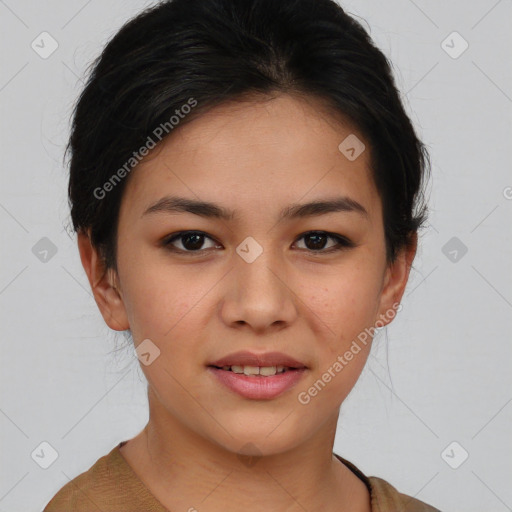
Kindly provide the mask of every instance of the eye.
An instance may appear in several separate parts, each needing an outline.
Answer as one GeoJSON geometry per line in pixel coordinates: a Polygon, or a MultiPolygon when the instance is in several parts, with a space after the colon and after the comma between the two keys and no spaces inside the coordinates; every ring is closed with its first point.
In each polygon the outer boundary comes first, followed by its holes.
{"type": "MultiPolygon", "coordinates": [[[[205,239],[214,240],[201,231],[184,231],[173,235],[169,238],[167,238],[163,241],[163,245],[170,250],[177,252],[193,253],[194,252],[198,253],[205,252],[202,248],[205,239]],[[179,240],[182,248],[175,247],[173,244],[179,240]]],[[[216,246],[214,243],[212,247],[216,246]]]]}
{"type": "MultiPolygon", "coordinates": [[[[163,240],[162,245],[173,252],[190,253],[195,253],[199,254],[204,252],[208,249],[221,247],[215,240],[204,233],[200,231],[184,231],[172,235],[163,240]],[[210,240],[213,244],[209,247],[205,248],[203,246],[206,239],[210,240]],[[173,245],[178,241],[181,247],[173,245]]],[[[350,248],[355,247],[354,243],[344,236],[323,231],[310,231],[300,236],[297,240],[305,239],[305,250],[315,253],[329,253],[350,248]],[[326,243],[330,239],[336,243],[326,248],[326,243]]]]}
{"type": "Polygon", "coordinates": [[[344,236],[323,231],[311,231],[304,234],[297,240],[305,239],[306,250],[319,253],[329,253],[349,248],[355,247],[355,244],[350,240],[344,236]],[[330,239],[337,243],[325,250],[326,241],[330,239]]]}

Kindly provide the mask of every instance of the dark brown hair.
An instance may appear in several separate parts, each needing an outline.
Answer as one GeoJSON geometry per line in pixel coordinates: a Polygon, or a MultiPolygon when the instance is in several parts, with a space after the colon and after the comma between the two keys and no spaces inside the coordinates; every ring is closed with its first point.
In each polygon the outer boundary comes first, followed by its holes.
{"type": "Polygon", "coordinates": [[[120,203],[127,179],[119,179],[112,185],[112,177],[124,178],[135,162],[134,155],[152,139],[158,127],[167,127],[165,135],[215,106],[251,94],[271,95],[280,91],[321,98],[331,109],[333,116],[340,114],[354,123],[369,143],[373,178],[382,200],[388,263],[394,261],[399,249],[409,244],[426,217],[428,208],[423,201],[422,183],[429,168],[429,156],[404,110],[387,58],[374,44],[360,23],[350,16],[333,0],[168,0],[150,7],[126,23],[107,44],[101,54],[92,64],[92,71],[74,109],[71,136],[65,153],[70,155],[69,200],[74,231],[91,231],[91,242],[100,250],[107,268],[116,269],[116,242],[120,203]],[[180,120],[174,128],[172,117],[180,120]]]}

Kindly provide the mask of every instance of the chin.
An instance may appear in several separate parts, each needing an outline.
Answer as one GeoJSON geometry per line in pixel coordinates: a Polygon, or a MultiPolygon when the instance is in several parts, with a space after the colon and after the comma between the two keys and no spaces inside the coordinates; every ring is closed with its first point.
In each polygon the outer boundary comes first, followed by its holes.
{"type": "Polygon", "coordinates": [[[223,424],[230,435],[222,429],[223,433],[222,440],[218,436],[214,436],[213,441],[224,449],[238,456],[257,457],[279,455],[283,454],[300,446],[310,436],[296,428],[290,428],[294,425],[286,421],[280,424],[286,415],[282,415],[280,420],[270,427],[264,427],[260,425],[255,421],[245,422],[239,422],[236,427],[223,424]]]}

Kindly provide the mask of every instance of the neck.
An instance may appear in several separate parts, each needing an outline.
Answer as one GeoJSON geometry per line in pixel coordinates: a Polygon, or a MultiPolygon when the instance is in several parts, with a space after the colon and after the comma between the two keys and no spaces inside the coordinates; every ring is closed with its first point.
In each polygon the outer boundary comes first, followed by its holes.
{"type": "Polygon", "coordinates": [[[200,510],[233,512],[249,507],[255,511],[277,510],[282,511],[302,510],[315,511],[369,511],[369,498],[365,484],[332,454],[338,416],[338,412],[324,424],[316,434],[301,445],[277,454],[263,455],[254,447],[246,446],[245,455],[234,453],[201,435],[179,422],[162,407],[150,390],[149,394],[150,410],[150,420],[144,430],[134,439],[133,450],[137,452],[135,470],[150,490],[165,507],[171,510],[200,510]]]}

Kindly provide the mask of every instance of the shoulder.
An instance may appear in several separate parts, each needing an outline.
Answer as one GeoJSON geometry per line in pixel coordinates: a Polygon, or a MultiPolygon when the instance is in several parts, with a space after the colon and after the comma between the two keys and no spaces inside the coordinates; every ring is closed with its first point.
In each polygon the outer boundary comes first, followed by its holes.
{"type": "Polygon", "coordinates": [[[80,474],[63,486],[51,500],[47,505],[43,512],[78,511],[94,510],[95,509],[102,510],[102,502],[105,500],[104,493],[111,494],[116,488],[112,467],[112,452],[100,458],[86,471],[80,474]]]}
{"type": "Polygon", "coordinates": [[[378,477],[370,476],[368,479],[371,490],[371,496],[372,512],[441,512],[440,510],[415,498],[399,492],[397,489],[388,482],[378,477]]]}
{"type": "Polygon", "coordinates": [[[107,454],[98,459],[88,470],[80,474],[66,484],[59,490],[45,507],[43,512],[90,512],[94,511],[111,512],[138,510],[162,510],[157,507],[153,507],[154,503],[151,496],[141,482],[136,478],[131,469],[124,461],[117,445],[107,454]]]}
{"type": "Polygon", "coordinates": [[[353,463],[337,454],[333,454],[366,484],[370,494],[371,508],[371,512],[441,512],[440,510],[415,498],[399,492],[395,487],[385,480],[375,476],[367,476],[353,463]]]}

